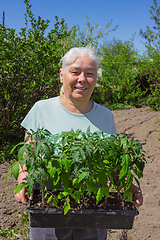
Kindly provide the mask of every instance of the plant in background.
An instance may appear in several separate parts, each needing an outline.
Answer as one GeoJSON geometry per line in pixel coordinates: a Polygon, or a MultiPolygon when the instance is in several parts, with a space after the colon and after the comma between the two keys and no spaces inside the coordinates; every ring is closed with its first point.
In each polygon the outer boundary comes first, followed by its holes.
{"type": "MultiPolygon", "coordinates": [[[[20,221],[19,222],[17,227],[17,225],[12,227],[12,229],[8,228],[9,229],[2,229],[0,226],[0,236],[2,240],[11,239],[18,239],[23,238],[23,240],[27,240],[31,239],[29,237],[29,216],[28,212],[25,213],[23,209],[20,212],[20,213],[18,217],[20,221]],[[16,230],[15,228],[16,226],[16,230]]],[[[14,212],[18,211],[20,209],[15,209],[14,212]]]]}
{"type": "MultiPolygon", "coordinates": [[[[102,59],[101,57],[102,76],[100,80],[98,80],[101,90],[99,95],[103,96],[104,100],[102,104],[104,104],[111,109],[121,109],[130,106],[134,106],[139,107],[145,104],[156,110],[160,111],[160,79],[159,74],[160,64],[159,57],[160,51],[154,49],[150,46],[147,47],[147,51],[142,54],[140,57],[138,53],[134,48],[133,41],[134,37],[128,41],[123,42],[119,40],[113,39],[113,41],[103,45],[100,52],[102,59]]],[[[102,98],[100,96],[100,101],[102,98]]]]}
{"type": "MultiPolygon", "coordinates": [[[[107,198],[112,187],[117,191],[120,197],[122,198],[121,193],[123,189],[124,199],[129,197],[131,201],[131,193],[129,189],[134,178],[135,181],[140,189],[139,178],[143,177],[143,172],[145,164],[144,151],[140,143],[133,139],[129,140],[124,135],[108,135],[101,132],[97,132],[91,133],[89,127],[85,133],[79,130],[75,132],[73,130],[52,136],[47,130],[41,129],[28,135],[32,138],[36,136],[39,140],[35,143],[25,144],[19,150],[18,156],[19,160],[13,163],[6,177],[12,171],[14,178],[17,179],[19,171],[19,163],[23,169],[24,164],[27,166],[28,174],[26,183],[20,184],[15,188],[15,192],[19,192],[24,187],[26,188],[29,196],[30,196],[33,189],[33,185],[36,181],[41,186],[42,194],[42,202],[47,194],[46,188],[48,181],[52,183],[53,189],[48,201],[53,200],[53,204],[57,207],[58,201],[62,200],[65,215],[71,207],[70,204],[70,199],[73,198],[78,203],[82,202],[84,207],[86,205],[84,197],[87,191],[88,196],[93,195],[96,199],[96,205],[103,197],[107,198]],[[58,195],[54,193],[58,191],[58,195]]],[[[19,143],[12,151],[18,146],[23,143],[19,143]]]]}
{"type": "Polygon", "coordinates": [[[47,33],[50,20],[45,20],[39,16],[37,19],[31,11],[32,6],[29,0],[24,0],[24,4],[26,5],[25,23],[17,34],[17,29],[6,28],[0,24],[0,45],[1,49],[0,62],[0,90],[1,94],[0,103],[0,109],[1,113],[0,120],[1,124],[0,129],[1,134],[0,139],[2,143],[0,147],[0,163],[5,159],[9,159],[7,144],[14,144],[20,140],[23,136],[23,131],[19,126],[22,120],[26,115],[36,101],[56,96],[59,94],[60,88],[59,74],[60,64],[60,60],[69,49],[76,46],[85,46],[89,44],[96,47],[98,46],[98,41],[112,31],[116,29],[108,30],[112,21],[107,24],[104,30],[100,28],[98,24],[91,25],[88,18],[86,28],[80,30],[80,26],[74,26],[69,29],[64,19],[59,20],[58,16],[55,16],[55,23],[52,29],[47,33]]]}
{"type": "Polygon", "coordinates": [[[156,50],[160,51],[160,6],[157,5],[157,1],[155,0],[153,0],[154,5],[149,6],[152,8],[149,11],[151,15],[151,17],[150,18],[155,21],[155,25],[153,26],[153,30],[150,29],[148,25],[147,28],[147,30],[145,31],[140,30],[140,34],[146,41],[146,43],[145,43],[147,47],[149,46],[153,46],[156,50]]]}
{"type": "Polygon", "coordinates": [[[113,39],[113,42],[103,45],[101,51],[102,59],[101,63],[102,67],[102,79],[98,82],[104,89],[106,98],[105,100],[112,105],[121,105],[119,104],[128,105],[136,105],[137,102],[143,98],[144,93],[140,87],[140,83],[135,79],[139,72],[139,56],[137,52],[134,48],[133,42],[134,36],[128,41],[123,42],[119,40],[113,39]]]}

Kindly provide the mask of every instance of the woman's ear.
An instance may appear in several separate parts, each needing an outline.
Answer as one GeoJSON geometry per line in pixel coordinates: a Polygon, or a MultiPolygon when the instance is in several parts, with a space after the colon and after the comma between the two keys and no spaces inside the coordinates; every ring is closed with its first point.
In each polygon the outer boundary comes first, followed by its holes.
{"type": "Polygon", "coordinates": [[[63,85],[63,73],[61,68],[60,70],[60,80],[63,85]]]}

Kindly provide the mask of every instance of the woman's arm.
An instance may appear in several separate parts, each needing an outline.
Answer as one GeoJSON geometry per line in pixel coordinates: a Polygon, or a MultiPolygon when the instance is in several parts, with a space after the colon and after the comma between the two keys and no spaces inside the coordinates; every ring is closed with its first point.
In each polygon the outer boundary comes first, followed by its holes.
{"type": "MultiPolygon", "coordinates": [[[[24,164],[23,168],[23,170],[19,164],[19,175],[17,180],[18,182],[18,184],[23,183],[27,182],[26,181],[26,177],[28,174],[27,168],[24,164]]],[[[26,190],[24,187],[19,193],[15,194],[15,197],[18,202],[22,202],[23,204],[27,204],[27,201],[26,190]]],[[[25,140],[28,135],[28,131],[25,132],[24,142],[25,144],[29,144],[31,142],[31,138],[29,138],[29,139],[26,143],[25,140]]],[[[33,191],[29,199],[32,200],[33,198],[33,191]]],[[[37,139],[33,138],[32,142],[37,142],[37,139]]],[[[26,154],[25,152],[24,154],[26,154]]]]}

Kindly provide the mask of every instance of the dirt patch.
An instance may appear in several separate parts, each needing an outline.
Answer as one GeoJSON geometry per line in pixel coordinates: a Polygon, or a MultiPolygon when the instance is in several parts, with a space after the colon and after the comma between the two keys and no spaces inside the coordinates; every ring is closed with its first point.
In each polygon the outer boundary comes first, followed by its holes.
{"type": "MultiPolygon", "coordinates": [[[[96,199],[94,195],[87,196],[89,195],[85,193],[84,195],[84,199],[81,198],[80,202],[78,204],[71,196],[70,198],[70,202],[71,210],[88,209],[103,210],[101,209],[108,211],[122,210],[127,211],[135,211],[135,207],[134,206],[131,202],[123,201],[123,206],[122,203],[123,197],[118,195],[117,193],[112,192],[108,198],[107,199],[103,197],[101,201],[100,200],[98,204],[96,204],[96,199]]],[[[53,201],[49,201],[48,203],[48,200],[51,194],[49,192],[48,195],[44,200],[44,205],[42,202],[42,195],[38,192],[36,193],[34,193],[34,198],[31,202],[30,200],[30,207],[34,209],[45,209],[43,208],[52,209],[54,206],[54,208],[63,209],[64,203],[63,199],[58,201],[56,207],[53,203],[53,201]]],[[[55,196],[58,195],[58,191],[54,193],[55,196]]]]}
{"type": "MultiPolygon", "coordinates": [[[[127,134],[129,138],[133,137],[137,140],[141,142],[146,153],[146,157],[147,163],[144,172],[144,178],[140,181],[143,193],[144,201],[143,205],[138,209],[140,214],[135,218],[134,222],[133,229],[127,231],[123,230],[112,230],[110,233],[109,231],[107,240],[115,240],[119,239],[124,240],[124,239],[133,240],[160,239],[160,178],[160,142],[158,139],[160,136],[160,112],[153,111],[149,111],[147,106],[140,108],[130,108],[118,111],[112,111],[114,115],[115,120],[118,134],[122,133],[127,134]]],[[[10,166],[7,162],[0,165],[0,229],[6,229],[10,228],[15,229],[20,229],[21,225],[22,225],[21,221],[22,217],[21,210],[22,209],[24,214],[26,206],[25,206],[16,202],[13,192],[1,196],[1,193],[5,192],[16,185],[16,183],[11,173],[8,178],[8,182],[6,185],[6,174],[10,166]]],[[[20,237],[21,240],[26,238],[20,237]]],[[[9,238],[14,240],[15,238],[9,238]]]]}

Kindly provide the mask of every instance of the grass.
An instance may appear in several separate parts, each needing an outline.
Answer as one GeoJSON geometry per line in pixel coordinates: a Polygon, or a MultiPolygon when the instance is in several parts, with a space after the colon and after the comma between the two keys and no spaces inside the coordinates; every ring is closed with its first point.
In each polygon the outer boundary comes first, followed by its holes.
{"type": "Polygon", "coordinates": [[[160,123],[160,118],[157,118],[156,123],[160,123]]]}
{"type": "Polygon", "coordinates": [[[159,141],[160,141],[160,137],[156,136],[159,141]]]}
{"type": "MultiPolygon", "coordinates": [[[[160,123],[160,118],[157,118],[157,119],[155,123],[160,123]]],[[[160,137],[156,136],[159,141],[160,141],[160,137]]]]}
{"type": "MultiPolygon", "coordinates": [[[[1,229],[1,226],[0,229],[0,236],[2,240],[9,239],[19,239],[28,240],[30,239],[29,235],[30,237],[29,224],[29,216],[28,211],[26,214],[22,208],[21,212],[20,223],[17,227],[18,230],[12,229],[1,229]]],[[[16,212],[16,209],[15,210],[16,212]]]]}

